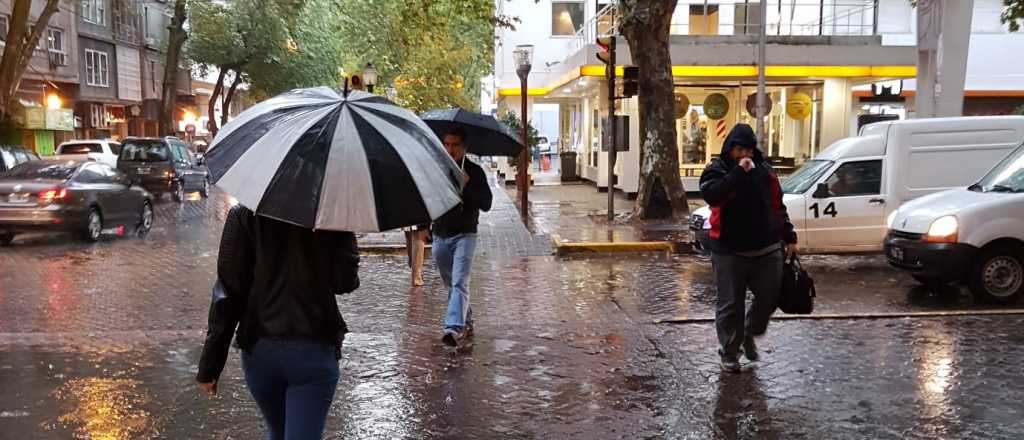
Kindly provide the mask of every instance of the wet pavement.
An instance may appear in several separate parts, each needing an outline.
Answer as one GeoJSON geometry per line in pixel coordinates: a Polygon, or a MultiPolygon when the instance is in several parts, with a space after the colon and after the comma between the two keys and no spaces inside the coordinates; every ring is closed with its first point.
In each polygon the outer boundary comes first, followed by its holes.
{"type": "MultiPolygon", "coordinates": [[[[714,314],[710,263],[696,256],[655,256],[555,258],[544,247],[545,237],[514,222],[518,215],[506,197],[484,218],[472,287],[476,332],[471,346],[452,352],[439,342],[445,294],[432,264],[427,263],[425,288],[409,289],[404,257],[380,255],[363,257],[361,289],[338,300],[351,331],[343,350],[342,377],[328,421],[328,438],[695,439],[943,438],[1017,439],[1024,430],[1024,386],[1020,385],[1024,315],[975,303],[965,291],[928,292],[888,267],[877,257],[813,256],[805,264],[820,286],[816,312],[853,317],[874,313],[966,312],[1001,311],[1006,315],[867,319],[779,320],[760,343],[763,359],[738,376],[718,373],[713,327],[708,323],[670,324],[663,320],[706,319],[714,314]]],[[[94,244],[73,243],[62,237],[33,236],[0,250],[0,439],[258,438],[263,431],[259,414],[242,381],[237,353],[232,353],[217,398],[200,395],[191,383],[203,336],[221,221],[230,203],[220,194],[209,199],[157,206],[157,224],[148,240],[116,239],[94,244]]]]}

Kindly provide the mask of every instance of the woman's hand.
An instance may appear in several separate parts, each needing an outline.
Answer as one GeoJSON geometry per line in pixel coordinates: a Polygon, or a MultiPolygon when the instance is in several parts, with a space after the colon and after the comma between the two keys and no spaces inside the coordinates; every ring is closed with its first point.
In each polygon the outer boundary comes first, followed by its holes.
{"type": "Polygon", "coordinates": [[[200,390],[207,393],[211,395],[217,395],[217,380],[213,380],[213,381],[205,383],[199,382],[198,386],[200,390]]]}

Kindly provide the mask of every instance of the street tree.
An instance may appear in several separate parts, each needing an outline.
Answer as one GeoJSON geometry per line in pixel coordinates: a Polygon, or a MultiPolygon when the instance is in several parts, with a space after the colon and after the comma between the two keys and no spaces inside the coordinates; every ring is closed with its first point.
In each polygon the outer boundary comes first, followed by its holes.
{"type": "Polygon", "coordinates": [[[171,22],[168,28],[169,32],[164,69],[164,78],[162,88],[162,96],[160,118],[160,134],[167,136],[176,134],[177,129],[175,122],[175,116],[177,104],[177,84],[180,56],[184,44],[187,38],[187,33],[185,29],[185,24],[187,17],[187,0],[175,0],[174,9],[171,22]]]}
{"type": "Polygon", "coordinates": [[[674,90],[669,47],[670,22],[677,2],[658,0],[623,0],[618,3],[621,34],[626,37],[634,63],[639,69],[638,83],[639,125],[641,149],[640,181],[634,214],[642,219],[671,217],[681,220],[689,216],[689,210],[686,194],[679,174],[679,160],[676,138],[674,90]]]}
{"type": "Polygon", "coordinates": [[[487,0],[337,0],[343,12],[340,27],[341,48],[343,65],[348,73],[358,73],[368,61],[379,71],[378,83],[383,87],[395,87],[397,103],[416,111],[447,107],[479,108],[480,79],[491,71],[493,56],[493,38],[495,26],[511,26],[514,20],[504,16],[496,16],[493,1],[487,0]]]}
{"type": "Polygon", "coordinates": [[[218,128],[214,110],[219,101],[223,109],[219,125],[227,123],[228,109],[235,98],[237,89],[244,83],[254,98],[265,98],[293,88],[334,84],[339,57],[337,23],[340,19],[340,10],[334,2],[326,0],[192,0],[190,26],[192,34],[187,50],[191,59],[199,65],[201,74],[216,70],[217,77],[207,110],[211,122],[210,131],[215,135],[218,128]]]}
{"type": "Polygon", "coordinates": [[[1003,0],[1003,9],[1001,15],[1001,19],[1004,24],[1006,24],[1011,32],[1018,32],[1023,24],[1024,26],[1024,0],[1003,0]]]}
{"type": "Polygon", "coordinates": [[[16,95],[21,83],[22,77],[29,64],[41,37],[54,13],[58,10],[59,0],[46,0],[39,13],[35,23],[29,23],[31,9],[34,2],[30,0],[14,0],[8,20],[8,30],[6,35],[2,35],[4,46],[0,63],[0,112],[0,136],[5,137],[12,135],[13,131],[13,118],[16,111],[18,102],[16,95]]]}

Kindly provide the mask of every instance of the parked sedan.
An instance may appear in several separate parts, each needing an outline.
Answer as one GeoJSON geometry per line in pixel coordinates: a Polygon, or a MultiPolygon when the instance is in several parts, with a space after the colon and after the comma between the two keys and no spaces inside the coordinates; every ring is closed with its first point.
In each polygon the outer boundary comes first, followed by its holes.
{"type": "Polygon", "coordinates": [[[76,232],[89,241],[98,241],[104,233],[122,235],[129,231],[141,238],[148,234],[153,222],[152,196],[142,188],[131,184],[127,176],[105,164],[82,160],[40,160],[19,165],[0,178],[0,245],[10,244],[16,234],[28,232],[76,232]]]}

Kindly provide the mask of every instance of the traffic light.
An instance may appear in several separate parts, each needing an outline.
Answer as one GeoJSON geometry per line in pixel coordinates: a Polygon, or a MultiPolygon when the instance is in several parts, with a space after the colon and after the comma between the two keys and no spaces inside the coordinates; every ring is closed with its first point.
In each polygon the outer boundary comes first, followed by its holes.
{"type": "Polygon", "coordinates": [[[614,65],[614,52],[615,36],[605,36],[597,38],[596,43],[598,50],[596,55],[598,59],[606,65],[614,65]]]}
{"type": "Polygon", "coordinates": [[[623,97],[630,97],[638,95],[638,84],[639,68],[636,66],[628,66],[623,68],[623,97]]]}

